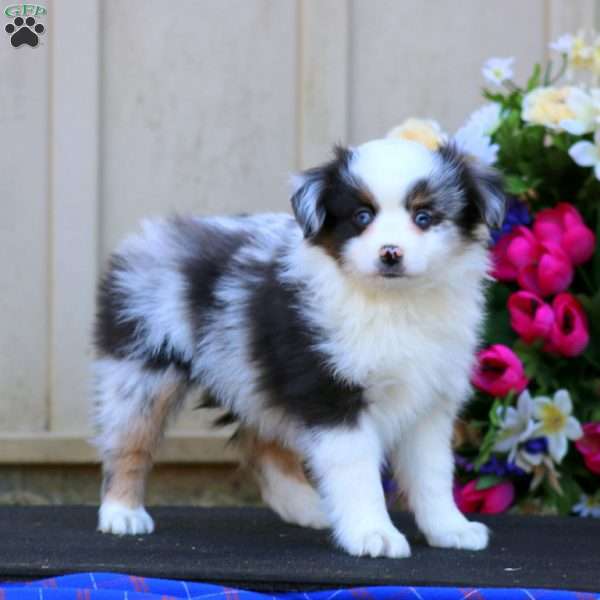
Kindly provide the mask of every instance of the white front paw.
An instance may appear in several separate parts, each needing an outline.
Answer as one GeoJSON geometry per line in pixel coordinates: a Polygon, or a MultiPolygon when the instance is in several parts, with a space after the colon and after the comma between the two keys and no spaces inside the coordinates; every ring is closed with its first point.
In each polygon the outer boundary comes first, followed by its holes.
{"type": "Polygon", "coordinates": [[[104,533],[110,533],[118,535],[138,535],[152,533],[154,530],[154,522],[150,516],[143,507],[133,508],[128,507],[118,502],[111,501],[103,502],[99,510],[98,530],[104,533]]]}
{"type": "Polygon", "coordinates": [[[405,536],[392,526],[393,525],[385,525],[361,529],[351,529],[342,533],[337,536],[338,541],[344,550],[350,554],[356,556],[399,558],[409,557],[411,554],[410,546],[405,536]]]}
{"type": "Polygon", "coordinates": [[[446,548],[452,548],[470,550],[482,550],[487,547],[489,539],[489,530],[483,523],[465,521],[464,523],[450,528],[437,530],[426,534],[427,540],[431,546],[446,548]]]}

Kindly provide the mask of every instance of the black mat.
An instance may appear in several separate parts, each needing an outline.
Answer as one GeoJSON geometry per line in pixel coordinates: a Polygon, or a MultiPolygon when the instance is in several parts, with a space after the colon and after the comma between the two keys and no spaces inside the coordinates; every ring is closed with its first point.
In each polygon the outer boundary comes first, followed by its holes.
{"type": "Polygon", "coordinates": [[[82,571],[115,571],[138,575],[203,581],[261,590],[304,590],[321,588],[374,585],[414,585],[476,587],[539,587],[600,592],[600,520],[505,516],[483,519],[495,532],[490,548],[482,552],[453,551],[429,548],[417,533],[410,517],[398,513],[394,520],[412,541],[413,557],[401,560],[357,558],[347,556],[329,544],[328,534],[286,525],[264,509],[238,509],[158,508],[151,511],[157,522],[157,531],[151,536],[121,538],[95,533],[96,509],[79,507],[0,507],[0,580],[30,579],[82,571]]]}

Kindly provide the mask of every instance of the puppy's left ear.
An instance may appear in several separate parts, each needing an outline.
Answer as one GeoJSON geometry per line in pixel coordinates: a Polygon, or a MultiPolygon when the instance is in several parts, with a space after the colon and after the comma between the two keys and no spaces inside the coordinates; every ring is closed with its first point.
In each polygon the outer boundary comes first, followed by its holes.
{"type": "Polygon", "coordinates": [[[502,177],[499,171],[484,164],[475,159],[466,158],[467,166],[474,189],[474,199],[483,220],[490,229],[497,229],[501,228],[504,221],[506,209],[506,196],[504,190],[502,177]]]}
{"type": "Polygon", "coordinates": [[[450,143],[439,149],[439,153],[453,177],[455,183],[459,185],[466,197],[468,202],[476,207],[482,219],[489,228],[496,229],[502,226],[504,219],[506,207],[506,198],[503,187],[503,181],[500,172],[493,168],[482,163],[479,159],[465,155],[454,144],[450,143]]]}

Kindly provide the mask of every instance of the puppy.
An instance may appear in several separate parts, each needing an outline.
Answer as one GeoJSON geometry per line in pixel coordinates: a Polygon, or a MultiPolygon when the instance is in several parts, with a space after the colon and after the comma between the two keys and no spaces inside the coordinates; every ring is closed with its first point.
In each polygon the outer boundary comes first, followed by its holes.
{"type": "Polygon", "coordinates": [[[484,525],[466,520],[454,504],[451,438],[454,418],[470,394],[469,379],[484,309],[484,282],[488,268],[489,228],[501,225],[505,202],[498,175],[446,146],[435,153],[411,141],[377,140],[352,149],[337,148],[333,161],[297,175],[292,203],[295,219],[285,214],[208,218],[175,218],[144,223],[141,233],[126,240],[113,256],[100,286],[95,337],[96,344],[94,417],[104,476],[98,529],[117,534],[151,533],[154,523],[143,507],[145,480],[166,422],[191,389],[200,386],[242,424],[245,442],[267,502],[287,521],[314,527],[331,527],[336,544],[354,556],[409,557],[410,545],[388,516],[379,471],[387,457],[419,527],[431,545],[476,550],[486,547],[489,533],[484,525]]]}

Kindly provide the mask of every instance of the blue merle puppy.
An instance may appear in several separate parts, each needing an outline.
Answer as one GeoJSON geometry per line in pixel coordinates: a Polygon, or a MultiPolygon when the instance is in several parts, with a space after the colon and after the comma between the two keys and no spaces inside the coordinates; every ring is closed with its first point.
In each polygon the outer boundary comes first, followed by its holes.
{"type": "Polygon", "coordinates": [[[296,176],[292,201],[295,218],[284,214],[207,218],[179,217],[143,223],[142,232],[125,240],[112,257],[100,286],[95,338],[96,344],[94,417],[104,476],[98,529],[105,532],[136,535],[153,531],[154,523],[143,507],[145,481],[165,424],[191,390],[200,388],[241,423],[243,447],[256,471],[265,501],[285,520],[306,526],[331,528],[336,543],[353,556],[407,557],[410,545],[388,516],[379,472],[386,456],[420,528],[433,546],[481,550],[489,543],[486,526],[466,519],[454,505],[451,439],[454,418],[470,394],[469,378],[482,321],[490,228],[503,222],[504,199],[497,174],[448,146],[434,152],[407,140],[377,140],[352,149],[337,148],[334,160],[296,176]]]}

